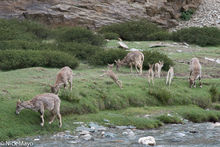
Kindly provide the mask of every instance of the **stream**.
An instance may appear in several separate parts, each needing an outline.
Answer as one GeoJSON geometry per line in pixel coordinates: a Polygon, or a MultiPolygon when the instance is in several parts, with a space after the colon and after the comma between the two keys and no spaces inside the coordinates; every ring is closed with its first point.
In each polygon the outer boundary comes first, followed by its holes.
{"type": "Polygon", "coordinates": [[[188,122],[184,124],[168,124],[156,129],[144,130],[139,130],[132,126],[116,126],[112,128],[104,127],[92,122],[87,125],[81,122],[75,122],[79,124],[79,125],[74,132],[69,131],[61,132],[51,135],[43,136],[39,136],[24,138],[15,141],[32,142],[34,147],[97,147],[132,147],[147,146],[138,143],[138,139],[142,137],[151,136],[155,137],[156,145],[158,147],[220,147],[220,123],[196,123],[188,122]]]}

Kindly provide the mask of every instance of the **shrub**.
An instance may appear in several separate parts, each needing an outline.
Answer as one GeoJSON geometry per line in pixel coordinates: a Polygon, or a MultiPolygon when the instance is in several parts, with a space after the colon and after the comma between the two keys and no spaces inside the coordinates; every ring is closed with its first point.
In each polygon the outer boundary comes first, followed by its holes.
{"type": "Polygon", "coordinates": [[[113,94],[113,95],[105,97],[104,100],[105,108],[108,109],[119,110],[125,108],[129,106],[129,103],[127,99],[124,99],[121,97],[113,94]]]}
{"type": "Polygon", "coordinates": [[[93,65],[107,65],[108,63],[110,64],[114,63],[114,60],[121,59],[127,54],[127,52],[123,50],[119,49],[107,49],[109,50],[105,50],[98,52],[90,58],[89,59],[89,63],[93,65]]]}
{"type": "Polygon", "coordinates": [[[176,31],[178,32],[173,32],[172,37],[174,41],[182,42],[186,42],[192,44],[196,44],[202,46],[212,46],[220,45],[220,29],[219,29],[215,27],[205,27],[201,28],[197,27],[191,27],[189,28],[184,28],[180,30],[176,31]]]}
{"type": "Polygon", "coordinates": [[[212,102],[220,101],[218,94],[217,86],[216,85],[212,85],[210,89],[209,90],[209,94],[210,92],[212,102]]]}
{"type": "Polygon", "coordinates": [[[93,32],[87,29],[80,27],[65,27],[61,28],[58,28],[54,30],[54,36],[56,36],[57,40],[65,42],[72,42],[85,43],[93,45],[97,45],[99,46],[104,44],[105,43],[104,39],[101,35],[93,33],[93,32]]]}
{"type": "Polygon", "coordinates": [[[58,96],[63,100],[65,100],[70,102],[77,103],[80,101],[80,96],[78,91],[76,90],[78,89],[73,88],[73,89],[71,92],[68,88],[68,90],[61,90],[61,94],[58,96]]]}
{"type": "Polygon", "coordinates": [[[148,36],[154,33],[158,32],[165,31],[165,30],[157,26],[157,25],[145,20],[142,20],[138,21],[133,21],[125,22],[118,24],[114,24],[102,27],[99,32],[104,34],[107,33],[115,33],[119,34],[122,39],[130,41],[141,41],[150,39],[148,37],[148,36]]]}
{"type": "Polygon", "coordinates": [[[174,65],[173,61],[169,58],[168,59],[167,55],[157,52],[147,51],[145,51],[143,52],[144,56],[144,62],[143,67],[144,69],[148,69],[148,67],[149,69],[148,64],[154,64],[158,62],[159,62],[159,60],[164,62],[164,64],[163,69],[167,71],[169,69],[169,65],[174,65]]]}
{"type": "Polygon", "coordinates": [[[162,40],[160,41],[165,40],[171,40],[172,38],[172,34],[167,31],[163,31],[159,32],[153,33],[148,36],[148,40],[153,40],[151,41],[158,40],[162,40]]]}
{"type": "Polygon", "coordinates": [[[60,68],[64,66],[69,66],[73,69],[77,67],[79,63],[78,64],[78,60],[74,57],[62,52],[56,51],[39,51],[27,50],[29,51],[23,50],[3,50],[5,51],[0,51],[0,69],[3,70],[7,70],[23,68],[40,66],[45,67],[55,67],[60,68]]]}
{"type": "Polygon", "coordinates": [[[168,115],[161,115],[157,117],[156,118],[164,123],[172,123],[170,124],[174,123],[175,124],[182,123],[181,119],[179,117],[170,115],[166,114],[168,115]]]}
{"type": "Polygon", "coordinates": [[[98,46],[94,46],[89,44],[83,43],[71,42],[67,42],[65,43],[58,43],[57,47],[56,45],[57,50],[58,50],[70,53],[70,54],[75,55],[78,59],[89,60],[87,59],[98,52],[100,52],[103,50],[98,46]]]}
{"type": "Polygon", "coordinates": [[[39,23],[34,22],[25,20],[9,19],[11,20],[0,19],[0,31],[1,37],[0,35],[0,40],[27,40],[29,41],[43,39],[47,38],[50,32],[50,30],[45,26],[39,23]]]}
{"type": "Polygon", "coordinates": [[[171,92],[163,88],[158,89],[156,88],[152,89],[153,90],[150,89],[148,93],[156,98],[163,104],[169,104],[169,100],[172,98],[172,94],[170,93],[171,92]]]}
{"type": "Polygon", "coordinates": [[[182,11],[180,18],[185,21],[186,21],[190,20],[191,17],[194,13],[195,12],[191,9],[188,10],[183,12],[182,11]]]}
{"type": "Polygon", "coordinates": [[[104,37],[105,39],[116,40],[120,37],[119,34],[110,32],[106,32],[105,34],[104,32],[104,37]]]}

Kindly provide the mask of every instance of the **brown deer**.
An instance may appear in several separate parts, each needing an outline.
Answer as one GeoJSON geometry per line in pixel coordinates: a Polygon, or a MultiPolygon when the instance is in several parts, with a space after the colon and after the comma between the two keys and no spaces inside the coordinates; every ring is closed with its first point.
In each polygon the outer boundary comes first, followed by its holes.
{"type": "Polygon", "coordinates": [[[155,65],[155,71],[158,77],[160,78],[161,70],[164,64],[163,60],[162,63],[160,60],[158,64],[157,62],[155,65]]]}
{"type": "Polygon", "coordinates": [[[130,72],[132,72],[132,65],[136,65],[135,66],[137,73],[142,74],[142,70],[144,59],[144,54],[142,52],[138,51],[133,51],[129,53],[121,60],[119,59],[116,61],[115,59],[116,66],[116,70],[119,71],[119,68],[123,65],[129,65],[130,67],[130,72]],[[138,69],[139,67],[140,71],[138,69]]]}
{"type": "Polygon", "coordinates": [[[119,80],[117,75],[111,70],[106,70],[108,71],[103,70],[104,72],[105,73],[99,76],[102,77],[105,75],[109,76],[120,88],[121,90],[122,88],[122,81],[119,80]]]}
{"type": "Polygon", "coordinates": [[[174,74],[174,69],[171,65],[170,67],[167,74],[166,81],[166,86],[168,83],[170,87],[174,74]]]}
{"type": "Polygon", "coordinates": [[[195,80],[198,79],[199,79],[200,88],[202,88],[201,77],[201,65],[198,58],[192,58],[190,64],[190,71],[189,82],[190,88],[192,88],[192,84],[195,88],[196,86],[195,80]]]}
{"type": "Polygon", "coordinates": [[[62,121],[60,111],[60,105],[61,101],[59,97],[56,95],[52,93],[44,93],[46,94],[42,94],[35,96],[32,100],[24,101],[20,101],[20,98],[17,102],[16,107],[16,112],[17,116],[19,114],[21,110],[26,109],[30,109],[35,111],[40,112],[41,116],[41,121],[42,119],[41,126],[44,126],[44,114],[45,110],[49,110],[52,114],[53,115],[51,121],[48,123],[51,124],[54,120],[57,115],[59,119],[59,127],[62,127],[62,121]]]}
{"type": "Polygon", "coordinates": [[[153,86],[154,84],[154,75],[153,66],[155,65],[151,64],[148,64],[149,68],[148,73],[148,80],[149,86],[152,81],[153,86]]]}
{"type": "Polygon", "coordinates": [[[114,63],[112,64],[108,64],[108,70],[112,70],[113,66],[114,68],[114,63]]]}
{"type": "Polygon", "coordinates": [[[51,89],[51,92],[57,94],[61,86],[64,85],[65,90],[69,82],[69,87],[71,91],[72,89],[72,85],[73,73],[71,68],[67,66],[66,66],[64,67],[57,73],[56,80],[55,84],[53,85],[54,86],[50,85],[51,89]]]}

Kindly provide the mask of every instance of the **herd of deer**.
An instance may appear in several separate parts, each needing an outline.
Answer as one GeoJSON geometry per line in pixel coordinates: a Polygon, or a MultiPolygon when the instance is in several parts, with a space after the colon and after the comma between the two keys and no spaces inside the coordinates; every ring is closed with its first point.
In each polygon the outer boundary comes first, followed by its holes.
{"type": "MultiPolygon", "coordinates": [[[[50,86],[51,88],[51,92],[53,93],[47,93],[39,95],[38,95],[31,100],[27,101],[22,101],[18,100],[17,102],[16,109],[16,114],[19,114],[22,109],[32,109],[32,110],[40,112],[41,116],[40,116],[42,121],[41,126],[44,126],[44,114],[45,110],[49,110],[52,114],[52,117],[50,122],[48,123],[51,124],[54,120],[56,116],[57,116],[59,120],[59,127],[63,126],[62,125],[62,121],[60,111],[60,103],[61,101],[57,94],[61,86],[63,85],[66,90],[68,83],[69,85],[70,90],[72,90],[72,84],[73,74],[72,69],[66,66],[61,69],[58,73],[56,77],[56,81],[55,84],[50,86]]],[[[117,62],[115,59],[116,66],[116,70],[119,71],[119,68],[123,65],[128,65],[130,66],[130,70],[132,73],[132,66],[134,65],[136,69],[137,73],[142,74],[142,71],[144,59],[144,55],[142,52],[138,51],[134,51],[129,53],[123,59],[123,60],[118,59],[117,62]]],[[[192,58],[190,65],[190,70],[189,83],[191,88],[192,86],[196,87],[195,80],[199,78],[200,86],[201,87],[202,87],[201,80],[201,66],[198,59],[196,58],[192,58]]],[[[149,64],[148,77],[148,82],[154,84],[154,71],[158,77],[159,78],[160,78],[161,70],[164,64],[163,62],[159,61],[159,63],[153,64],[149,64]]],[[[108,75],[122,90],[122,82],[118,79],[117,75],[113,72],[112,68],[114,67],[114,64],[108,64],[108,69],[106,72],[104,69],[104,74],[99,76],[101,76],[108,75]]],[[[170,85],[174,75],[174,69],[171,65],[170,67],[167,74],[166,80],[166,84],[170,85]]]]}

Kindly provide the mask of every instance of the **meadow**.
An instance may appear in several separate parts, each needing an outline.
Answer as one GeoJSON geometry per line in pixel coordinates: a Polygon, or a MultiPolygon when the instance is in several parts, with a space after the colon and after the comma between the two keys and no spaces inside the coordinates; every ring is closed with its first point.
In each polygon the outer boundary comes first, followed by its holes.
{"type": "MultiPolygon", "coordinates": [[[[162,71],[162,78],[155,78],[155,86],[150,86],[147,81],[147,70],[143,70],[143,75],[138,75],[133,69],[133,73],[126,67],[121,68],[121,72],[115,72],[124,85],[122,90],[108,77],[100,77],[103,73],[102,69],[107,69],[107,65],[103,66],[93,65],[89,63],[91,56],[104,50],[111,51],[111,49],[124,50],[118,48],[118,40],[111,40],[104,43],[104,39],[101,35],[97,36],[85,29],[60,28],[53,30],[49,30],[43,26],[35,23],[13,21],[9,22],[0,20],[0,25],[6,27],[0,30],[5,36],[0,36],[0,65],[1,69],[0,74],[0,141],[9,140],[22,137],[45,134],[49,134],[60,131],[73,130],[78,126],[73,123],[79,121],[88,122],[93,121],[107,126],[105,119],[109,120],[111,125],[132,125],[140,129],[147,129],[156,128],[167,123],[184,123],[184,118],[194,122],[204,122],[209,121],[213,122],[220,121],[220,79],[220,65],[203,59],[206,57],[213,58],[219,58],[220,54],[220,46],[209,46],[201,47],[197,45],[189,45],[188,47],[169,41],[162,41],[162,42],[173,46],[150,48],[152,44],[160,43],[160,41],[123,41],[131,48],[143,49],[145,51],[156,51],[164,55],[173,61],[175,75],[172,85],[169,87],[165,85],[165,81],[166,71],[162,71]],[[15,114],[16,104],[17,99],[28,100],[39,94],[50,92],[49,84],[54,84],[59,68],[66,65],[71,66],[74,74],[72,91],[61,89],[59,93],[61,100],[61,112],[63,119],[63,127],[59,129],[57,120],[49,126],[48,122],[51,115],[47,112],[45,116],[45,127],[40,127],[40,114],[29,110],[24,110],[18,115],[15,114]],[[188,78],[189,72],[189,67],[188,63],[192,57],[198,57],[202,65],[202,78],[203,88],[189,88],[188,78]],[[48,51],[53,52],[55,57],[45,55],[48,51]],[[1,67],[11,67],[11,69],[3,68],[1,67]],[[31,54],[31,58],[26,57],[31,54]]],[[[112,55],[114,58],[109,57],[113,61],[117,55],[112,55]]],[[[122,55],[126,52],[122,50],[122,55]]]]}

